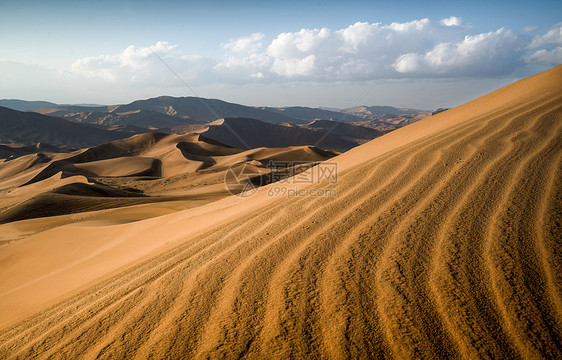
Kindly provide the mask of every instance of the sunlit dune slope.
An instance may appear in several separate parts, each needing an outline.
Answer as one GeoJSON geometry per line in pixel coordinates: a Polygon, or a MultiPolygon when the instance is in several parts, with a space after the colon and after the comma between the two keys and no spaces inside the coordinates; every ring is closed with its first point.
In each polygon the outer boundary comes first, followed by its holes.
{"type": "Polygon", "coordinates": [[[338,184],[320,183],[313,187],[336,189],[337,197],[268,198],[269,185],[250,198],[227,198],[201,207],[129,224],[86,224],[55,228],[0,248],[0,357],[9,358],[296,358],[456,358],[553,359],[562,357],[562,256],[561,249],[562,194],[562,65],[501,89],[476,100],[385,135],[333,159],[338,162],[338,184]]]}

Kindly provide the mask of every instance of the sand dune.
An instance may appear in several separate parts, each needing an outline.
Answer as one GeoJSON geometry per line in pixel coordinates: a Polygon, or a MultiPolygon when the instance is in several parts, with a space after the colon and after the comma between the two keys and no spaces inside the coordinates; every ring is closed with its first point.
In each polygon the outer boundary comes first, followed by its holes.
{"type": "Polygon", "coordinates": [[[9,358],[452,358],[562,358],[562,257],[560,251],[562,202],[562,65],[501,89],[476,100],[392,132],[334,158],[339,171],[337,184],[321,183],[311,187],[337,189],[336,197],[268,198],[268,186],[249,198],[230,197],[194,208],[136,222],[85,223],[53,228],[0,248],[0,357],[9,358]]]}
{"type": "MultiPolygon", "coordinates": [[[[107,210],[122,207],[145,206],[145,218],[161,215],[160,209],[163,202],[171,202],[167,209],[176,211],[216,200],[243,190],[244,185],[224,187],[225,173],[231,168],[235,170],[240,168],[239,164],[253,164],[263,176],[275,170],[269,166],[269,161],[295,161],[307,163],[317,163],[333,157],[335,153],[306,146],[279,148],[261,148],[246,150],[227,147],[218,143],[200,139],[200,134],[173,135],[160,133],[145,133],[121,140],[74,152],[69,154],[41,153],[30,155],[0,163],[0,224],[42,217],[52,217],[67,214],[107,210]],[[148,208],[156,209],[150,217],[148,208]]],[[[40,228],[32,225],[30,229],[16,233],[31,234],[61,225],[61,221],[54,221],[52,226],[46,226],[42,220],[40,228]]],[[[21,235],[13,236],[7,235],[5,241],[19,239],[21,235]]],[[[99,216],[91,215],[88,221],[93,221],[99,216]]],[[[66,217],[68,223],[74,223],[66,217]]]]}

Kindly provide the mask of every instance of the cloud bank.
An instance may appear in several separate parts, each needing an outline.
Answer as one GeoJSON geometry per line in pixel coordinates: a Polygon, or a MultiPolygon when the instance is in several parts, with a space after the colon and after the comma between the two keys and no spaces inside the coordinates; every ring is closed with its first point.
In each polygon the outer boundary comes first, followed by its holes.
{"type": "Polygon", "coordinates": [[[562,23],[531,39],[527,36],[502,27],[492,32],[476,33],[458,17],[453,16],[433,22],[426,18],[408,22],[387,24],[358,22],[342,29],[333,30],[325,28],[280,33],[268,42],[264,33],[254,33],[248,36],[230,40],[223,44],[224,56],[218,60],[185,53],[177,46],[163,41],[149,47],[130,46],[118,54],[84,58],[76,60],[69,71],[80,76],[112,82],[153,83],[170,78],[162,75],[168,71],[152,52],[156,53],[181,76],[195,83],[223,82],[227,83],[252,82],[314,81],[318,82],[368,80],[382,77],[393,78],[447,78],[499,76],[512,74],[516,68],[531,64],[554,65],[561,62],[562,52],[562,23]]]}
{"type": "Polygon", "coordinates": [[[72,63],[69,73],[77,76],[117,83],[133,83],[137,85],[149,84],[160,85],[169,84],[169,71],[162,62],[163,61],[172,69],[178,72],[180,76],[187,78],[197,78],[202,74],[211,72],[212,68],[208,60],[201,56],[185,54],[176,45],[172,45],[165,41],[161,41],[150,47],[137,47],[133,45],[129,46],[120,53],[112,55],[104,55],[82,58],[72,63]]]}
{"type": "Polygon", "coordinates": [[[360,86],[359,82],[385,78],[398,82],[411,79],[467,84],[467,80],[484,82],[491,78],[513,79],[523,77],[562,63],[562,22],[545,30],[529,27],[518,32],[503,27],[489,32],[477,32],[461,18],[453,16],[439,20],[421,19],[408,22],[387,24],[359,22],[340,29],[318,28],[273,34],[255,33],[226,41],[216,47],[223,52],[216,58],[188,52],[176,45],[162,40],[150,46],[130,45],[118,53],[79,58],[65,68],[48,67],[37,63],[26,63],[0,58],[0,64],[5,70],[0,88],[11,96],[27,98],[32,91],[40,99],[56,85],[57,91],[66,97],[79,96],[86,99],[93,97],[114,98],[126,95],[138,98],[173,92],[185,86],[171,73],[170,69],[191,86],[198,88],[208,87],[213,94],[223,88],[235,89],[244,86],[266,89],[314,86],[360,86]]]}
{"type": "Polygon", "coordinates": [[[395,71],[404,74],[433,77],[486,76],[503,75],[511,73],[521,62],[520,56],[522,41],[511,31],[501,28],[497,31],[475,35],[466,35],[462,41],[438,43],[432,48],[422,53],[407,53],[400,57],[393,65],[395,71]]]}

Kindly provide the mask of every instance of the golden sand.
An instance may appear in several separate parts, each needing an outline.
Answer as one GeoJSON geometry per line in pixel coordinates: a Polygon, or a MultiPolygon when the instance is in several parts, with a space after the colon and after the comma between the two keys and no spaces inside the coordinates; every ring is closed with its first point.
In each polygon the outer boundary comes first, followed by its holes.
{"type": "MultiPolygon", "coordinates": [[[[85,223],[54,227],[0,248],[0,358],[265,358],[269,359],[310,358],[487,358],[562,358],[562,231],[562,65],[548,71],[520,81],[471,102],[400,129],[334,158],[339,167],[338,184],[319,184],[314,186],[336,188],[338,197],[268,198],[266,186],[250,198],[229,197],[194,208],[137,221],[85,223]]],[[[6,224],[0,228],[24,231],[18,224],[6,224]]],[[[141,160],[133,166],[148,166],[141,160]]],[[[42,221],[58,221],[56,216],[42,221]]]]}

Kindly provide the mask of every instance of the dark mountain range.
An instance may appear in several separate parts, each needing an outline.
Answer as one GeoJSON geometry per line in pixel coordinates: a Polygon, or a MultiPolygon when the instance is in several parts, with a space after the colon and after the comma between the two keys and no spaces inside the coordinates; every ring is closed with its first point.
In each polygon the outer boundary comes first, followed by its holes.
{"type": "Polygon", "coordinates": [[[30,101],[15,99],[0,99],[0,106],[20,111],[30,111],[37,108],[42,107],[52,106],[56,106],[57,104],[49,102],[43,101],[30,101]]]}
{"type": "MultiPolygon", "coordinates": [[[[166,115],[146,110],[130,113],[120,113],[122,117],[115,117],[116,113],[76,113],[65,115],[69,118],[77,118],[82,122],[93,121],[95,125],[74,122],[61,118],[48,116],[32,112],[22,112],[0,107],[0,145],[0,158],[16,157],[31,153],[46,151],[59,152],[63,149],[68,149],[88,147],[127,137],[133,134],[147,132],[147,128],[127,124],[126,120],[136,116],[138,121],[146,121],[140,125],[150,126],[150,116],[164,116],[166,125],[174,125],[178,122],[184,124],[190,120],[181,119],[174,115],[166,115]],[[100,128],[103,124],[107,128],[100,128]]],[[[383,134],[383,132],[351,124],[326,120],[319,120],[306,124],[273,124],[250,118],[227,118],[206,124],[191,124],[168,128],[168,133],[176,132],[180,133],[199,132],[206,138],[237,148],[280,147],[309,145],[341,152],[345,151],[383,134]]]]}
{"type": "MultiPolygon", "coordinates": [[[[344,151],[382,135],[387,132],[429,116],[432,112],[403,108],[403,109],[386,106],[362,106],[342,110],[302,107],[251,107],[215,99],[161,96],[156,98],[135,101],[128,104],[103,106],[93,105],[59,105],[47,102],[30,102],[13,100],[11,104],[26,108],[36,105],[48,105],[33,109],[37,113],[10,113],[4,110],[3,121],[10,119],[11,123],[6,123],[0,134],[0,143],[25,145],[50,144],[63,148],[84,147],[151,131],[170,133],[182,133],[197,132],[210,139],[238,148],[299,146],[312,145],[325,149],[344,151]],[[48,116],[41,118],[39,114],[48,116]]],[[[17,156],[27,150],[13,148],[4,149],[2,153],[17,156]]]]}
{"type": "Polygon", "coordinates": [[[137,127],[139,131],[149,129],[168,128],[185,125],[196,124],[197,122],[178,116],[171,116],[163,113],[147,110],[135,110],[127,112],[102,112],[98,111],[82,112],[75,112],[67,114],[61,116],[62,118],[76,122],[99,125],[108,128],[112,128],[116,126],[124,126],[137,127]]]}
{"type": "Polygon", "coordinates": [[[314,108],[298,106],[290,107],[258,107],[246,106],[215,99],[208,99],[196,97],[181,97],[162,96],[154,98],[134,101],[128,104],[103,106],[93,105],[61,105],[45,102],[32,102],[20,101],[23,107],[45,115],[61,117],[76,122],[91,124],[108,129],[113,129],[117,126],[126,128],[134,133],[141,133],[146,129],[150,130],[180,128],[196,124],[203,124],[224,118],[248,118],[255,119],[268,123],[274,123],[307,124],[316,120],[330,120],[349,123],[360,123],[365,126],[381,130],[387,130],[399,127],[403,123],[410,123],[430,115],[430,111],[384,106],[360,106],[346,109],[322,108],[314,108]],[[33,109],[33,104],[48,105],[33,109]]]}
{"type": "Polygon", "coordinates": [[[62,153],[67,151],[65,150],[49,144],[43,143],[38,143],[34,145],[16,146],[4,145],[0,145],[0,159],[5,159],[16,158],[25,155],[46,152],[51,152],[62,153]]]}
{"type": "Polygon", "coordinates": [[[253,119],[241,118],[228,118],[209,124],[208,130],[201,132],[203,137],[234,147],[241,148],[270,147],[280,147],[310,145],[323,149],[344,152],[383,134],[384,133],[371,129],[334,121],[317,121],[309,125],[272,124],[253,119]]]}
{"type": "Polygon", "coordinates": [[[0,143],[7,145],[11,144],[26,145],[35,145],[38,143],[44,143],[65,148],[80,148],[99,144],[127,137],[132,134],[119,131],[111,131],[94,127],[88,125],[75,123],[71,121],[55,117],[47,116],[32,112],[22,112],[4,107],[0,107],[0,143]]]}
{"type": "Polygon", "coordinates": [[[409,114],[407,115],[429,112],[428,110],[421,110],[405,108],[397,108],[389,106],[359,106],[355,107],[349,108],[342,110],[342,112],[359,117],[364,118],[375,116],[395,116],[409,114]]]}
{"type": "MultiPolygon", "coordinates": [[[[135,101],[129,104],[98,107],[88,107],[63,105],[59,106],[51,106],[35,109],[34,111],[47,115],[63,117],[72,115],[73,118],[79,118],[87,122],[89,116],[94,123],[98,123],[101,113],[112,114],[116,117],[130,116],[135,113],[148,112],[153,115],[162,114],[168,116],[164,118],[155,116],[151,127],[156,128],[169,127],[169,124],[160,125],[159,121],[163,119],[169,120],[173,118],[178,122],[174,126],[197,123],[206,123],[227,117],[244,117],[256,119],[266,122],[273,123],[285,122],[294,123],[307,123],[308,121],[294,118],[275,111],[270,111],[266,109],[235,104],[216,99],[208,99],[193,97],[178,97],[163,96],[155,98],[135,101]],[[95,117],[80,114],[97,113],[95,117]],[[179,120],[184,121],[181,125],[179,120]]],[[[128,119],[131,125],[141,126],[133,119],[128,119]]]]}
{"type": "Polygon", "coordinates": [[[371,128],[348,123],[328,120],[318,120],[306,125],[300,125],[301,127],[323,132],[327,132],[331,135],[346,138],[357,140],[359,139],[366,140],[370,140],[383,135],[386,132],[371,128]]]}
{"type": "Polygon", "coordinates": [[[208,99],[193,97],[175,97],[164,96],[145,100],[139,100],[127,105],[120,105],[112,112],[121,112],[134,111],[138,109],[145,110],[149,110],[175,116],[180,116],[201,123],[206,123],[223,118],[238,117],[243,117],[255,119],[270,123],[288,122],[293,123],[303,123],[306,121],[300,121],[291,117],[273,112],[260,108],[231,103],[216,99],[208,99]]]}
{"type": "Polygon", "coordinates": [[[320,119],[325,120],[332,120],[344,122],[355,122],[364,120],[363,118],[354,115],[350,113],[346,113],[342,111],[335,111],[318,108],[302,107],[289,107],[279,108],[265,107],[264,109],[297,119],[308,121],[312,121],[320,119]]]}

